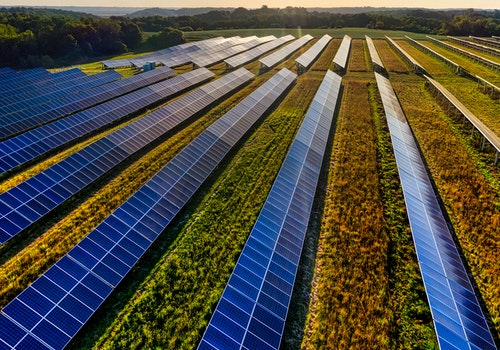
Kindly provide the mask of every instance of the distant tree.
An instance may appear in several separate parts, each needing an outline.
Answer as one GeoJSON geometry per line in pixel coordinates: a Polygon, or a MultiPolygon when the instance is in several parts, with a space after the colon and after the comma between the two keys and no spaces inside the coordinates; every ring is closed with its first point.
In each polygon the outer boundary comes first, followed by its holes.
{"type": "Polygon", "coordinates": [[[159,34],[151,36],[146,42],[146,44],[150,49],[155,50],[159,50],[168,47],[181,44],[185,42],[183,33],[179,30],[171,27],[166,27],[168,28],[163,29],[159,34]]]}
{"type": "Polygon", "coordinates": [[[138,25],[130,21],[121,22],[121,30],[120,37],[122,41],[127,47],[129,49],[134,49],[142,43],[143,39],[143,33],[141,29],[140,29],[138,25]]]}

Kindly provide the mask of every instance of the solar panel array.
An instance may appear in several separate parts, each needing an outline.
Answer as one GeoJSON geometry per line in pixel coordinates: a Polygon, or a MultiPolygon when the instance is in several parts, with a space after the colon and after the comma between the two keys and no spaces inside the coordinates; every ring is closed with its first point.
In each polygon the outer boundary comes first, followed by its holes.
{"type": "Polygon", "coordinates": [[[0,173],[3,173],[76,139],[127,116],[140,111],[149,106],[174,95],[188,88],[212,78],[215,75],[203,67],[195,71],[189,72],[121,96],[83,111],[47,124],[0,143],[0,173]]]}
{"type": "Polygon", "coordinates": [[[231,91],[240,86],[254,76],[245,69],[240,69],[190,93],[136,121],[102,138],[8,191],[0,194],[0,203],[2,207],[0,221],[0,244],[4,243],[35,222],[90,184],[127,158],[152,142],[231,91]]]}
{"type": "Polygon", "coordinates": [[[493,147],[496,150],[495,163],[496,164],[498,160],[498,156],[500,152],[500,137],[497,135],[489,128],[476,116],[461,102],[448,90],[442,85],[438,82],[428,76],[424,76],[429,82],[441,95],[445,97],[447,101],[467,119],[472,125],[476,129],[480,132],[484,139],[483,144],[484,148],[484,141],[488,141],[493,147]]]}
{"type": "Polygon", "coordinates": [[[90,77],[77,68],[67,70],[57,73],[51,74],[44,79],[30,82],[30,81],[20,85],[14,85],[10,86],[8,91],[4,91],[2,100],[0,100],[0,105],[8,104],[13,101],[17,101],[16,96],[23,99],[42,94],[46,91],[51,91],[63,85],[70,84],[83,78],[87,78],[90,77]]]}
{"type": "Polygon", "coordinates": [[[471,52],[460,48],[438,39],[429,36],[425,36],[430,40],[438,45],[454,52],[456,52],[475,61],[483,64],[491,68],[496,70],[500,69],[500,64],[487,58],[481,56],[471,52]]]}
{"type": "Polygon", "coordinates": [[[215,45],[225,39],[221,37],[212,38],[200,41],[172,46],[146,55],[136,57],[132,59],[127,59],[109,60],[101,62],[105,68],[109,68],[130,67],[133,65],[140,67],[145,63],[151,61],[155,61],[157,64],[160,63],[156,58],[159,57],[171,55],[171,56],[180,55],[195,50],[200,50],[205,47],[215,44],[215,45]]]}
{"type": "Polygon", "coordinates": [[[225,60],[226,66],[229,68],[235,68],[247,63],[276,48],[290,41],[296,39],[291,35],[287,35],[277,39],[273,37],[273,40],[265,44],[259,46],[235,56],[232,57],[225,60]]]}
{"type": "Polygon", "coordinates": [[[261,350],[279,349],[294,283],[320,172],[341,85],[341,77],[335,73],[328,71],[312,103],[289,151],[246,243],[201,341],[198,349],[257,349],[261,350]]]}
{"type": "Polygon", "coordinates": [[[420,74],[425,73],[425,69],[405,50],[391,38],[387,36],[386,37],[386,38],[390,45],[396,49],[402,56],[412,67],[414,71],[416,74],[420,74]]]}
{"type": "MultiPolygon", "coordinates": [[[[57,99],[51,99],[46,96],[40,97],[40,103],[44,97],[47,98],[45,103],[37,104],[29,108],[12,113],[2,118],[0,124],[0,140],[28,130],[40,125],[94,106],[112,99],[166,79],[175,75],[175,71],[167,67],[163,67],[121,80],[98,86],[78,93],[70,94],[57,99]]],[[[103,73],[112,73],[115,71],[107,71],[103,73]]]]}
{"type": "Polygon", "coordinates": [[[451,36],[447,36],[448,39],[464,46],[483,52],[488,53],[495,56],[500,56],[500,50],[494,48],[490,46],[479,44],[472,41],[467,40],[451,36]]]}
{"type": "Polygon", "coordinates": [[[439,344],[441,349],[496,349],[493,339],[461,258],[448,227],[411,130],[396,96],[388,79],[375,72],[378,86],[382,99],[390,132],[414,242],[439,344]]]}
{"type": "Polygon", "coordinates": [[[76,68],[56,73],[43,73],[41,72],[35,76],[30,76],[30,78],[17,82],[12,82],[2,89],[2,96],[9,97],[29,92],[31,91],[45,88],[50,85],[64,83],[86,76],[80,69],[76,68]]]}
{"type": "Polygon", "coordinates": [[[437,58],[451,67],[455,70],[455,73],[461,75],[466,76],[470,75],[465,68],[461,67],[459,64],[444,56],[420,42],[407,36],[406,37],[407,41],[408,40],[417,47],[437,58]]]}
{"type": "Polygon", "coordinates": [[[33,90],[24,94],[17,94],[9,98],[2,99],[2,104],[0,107],[0,112],[3,116],[13,112],[24,109],[71,94],[95,87],[104,84],[117,80],[122,78],[121,74],[113,70],[107,71],[83,77],[61,84],[55,84],[47,86],[42,89],[33,90]]]}
{"type": "Polygon", "coordinates": [[[337,52],[333,60],[335,67],[339,68],[344,71],[346,69],[352,40],[351,36],[345,35],[337,52]]]}
{"type": "Polygon", "coordinates": [[[33,82],[45,79],[50,78],[51,73],[43,68],[34,68],[10,74],[2,78],[0,86],[0,91],[3,93],[15,88],[24,84],[29,84],[33,82]]]}
{"type": "Polygon", "coordinates": [[[0,343],[5,348],[46,348],[61,349],[65,347],[120,282],[206,179],[230,150],[249,129],[272,105],[294,80],[295,74],[286,70],[282,70],[218,120],[211,125],[94,230],[30,286],[3,308],[0,317],[0,343]]]}
{"type": "Polygon", "coordinates": [[[332,37],[326,34],[322,38],[317,41],[309,50],[296,59],[297,69],[299,71],[304,71],[308,69],[313,62],[320,54],[328,44],[332,38],[332,37]]]}
{"type": "Polygon", "coordinates": [[[259,60],[261,67],[270,68],[274,66],[282,61],[314,38],[308,34],[298,39],[282,48],[263,58],[259,60]]]}
{"type": "Polygon", "coordinates": [[[472,40],[472,41],[487,45],[490,47],[500,48],[500,43],[498,38],[494,37],[494,36],[490,38],[486,38],[471,36],[468,37],[472,40]]]}
{"type": "Polygon", "coordinates": [[[380,57],[372,39],[372,38],[365,35],[365,37],[369,51],[373,66],[374,71],[380,72],[385,71],[385,68],[383,63],[380,57]]]}
{"type": "Polygon", "coordinates": [[[200,55],[192,60],[195,67],[204,67],[209,66],[222,61],[232,56],[239,54],[248,50],[256,46],[269,41],[270,37],[266,37],[261,39],[257,38],[245,42],[241,44],[232,46],[224,50],[219,50],[209,55],[200,55]]]}

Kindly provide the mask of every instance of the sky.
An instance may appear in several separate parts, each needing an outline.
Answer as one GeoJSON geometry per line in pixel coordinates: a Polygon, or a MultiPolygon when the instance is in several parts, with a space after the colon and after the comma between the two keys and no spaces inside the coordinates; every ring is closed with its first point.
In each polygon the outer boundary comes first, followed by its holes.
{"type": "Polygon", "coordinates": [[[108,7],[159,7],[168,8],[191,7],[232,7],[259,8],[263,5],[274,8],[283,8],[288,6],[305,7],[361,7],[365,6],[382,7],[413,7],[436,8],[465,8],[498,9],[500,8],[498,0],[427,0],[340,0],[336,1],[332,0],[295,0],[262,0],[259,2],[250,2],[242,0],[185,0],[181,1],[175,0],[147,0],[143,2],[139,2],[136,0],[74,0],[70,1],[66,0],[0,0],[0,6],[72,6],[99,7],[103,6],[108,7]]]}

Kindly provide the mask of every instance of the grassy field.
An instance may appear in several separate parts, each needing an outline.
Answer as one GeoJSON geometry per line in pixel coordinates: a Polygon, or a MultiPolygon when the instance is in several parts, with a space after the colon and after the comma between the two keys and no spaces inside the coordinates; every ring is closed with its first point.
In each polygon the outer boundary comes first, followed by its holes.
{"type": "MultiPolygon", "coordinates": [[[[242,141],[155,243],[69,346],[73,349],[171,348],[171,349],[195,349],[259,212],[300,123],[327,69],[333,68],[332,60],[345,33],[354,38],[347,71],[343,79],[342,100],[333,129],[287,324],[283,349],[304,349],[363,348],[364,349],[437,349],[431,318],[416,258],[389,135],[364,39],[365,33],[374,40],[414,133],[471,273],[497,332],[500,332],[500,268],[496,261],[500,249],[500,170],[475,146],[470,130],[444,111],[425,86],[424,79],[410,72],[409,67],[382,38],[386,35],[400,39],[409,33],[368,30],[367,29],[303,30],[282,29],[186,32],[189,41],[217,36],[312,35],[318,38],[326,33],[335,37],[307,73],[300,75],[295,85],[280,102],[242,141]]],[[[259,75],[259,62],[253,62],[244,66],[256,75],[255,80],[160,141],[130,159],[63,206],[55,214],[22,234],[19,238],[0,247],[0,306],[3,306],[62,256],[209,125],[284,66],[295,71],[295,59],[315,43],[312,41],[278,66],[259,75]]],[[[454,75],[449,68],[402,39],[397,40],[431,74],[454,93],[499,135],[498,101],[480,93],[475,82],[454,75]]],[[[0,180],[0,193],[32,176],[112,130],[94,136],[62,152],[0,180]]],[[[79,67],[89,74],[101,71],[100,62],[90,63],[79,67]]],[[[218,76],[225,74],[225,64],[220,62],[209,69],[218,76]]],[[[190,65],[176,68],[178,74],[193,69],[190,65]]],[[[120,74],[127,76],[136,73],[130,69],[121,69],[120,74]]]]}

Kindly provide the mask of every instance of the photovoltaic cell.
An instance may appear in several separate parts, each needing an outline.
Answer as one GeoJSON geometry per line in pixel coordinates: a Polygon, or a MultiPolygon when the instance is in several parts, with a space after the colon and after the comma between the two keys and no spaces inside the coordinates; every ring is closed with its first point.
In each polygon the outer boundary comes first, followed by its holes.
{"type": "Polygon", "coordinates": [[[284,68],[255,91],[262,96],[267,95],[272,89],[274,94],[272,99],[265,98],[253,99],[252,107],[258,107],[259,112],[251,114],[246,105],[239,104],[211,125],[113,213],[28,288],[1,310],[0,321],[10,332],[0,332],[0,342],[6,348],[20,348],[24,339],[32,338],[47,348],[60,349],[65,347],[125,276],[157,237],[168,225],[174,217],[238,141],[292,83],[297,75],[284,68]],[[128,212],[125,208],[132,208],[142,213],[138,219],[127,219],[128,212]],[[198,154],[198,156],[187,162],[185,155],[198,154]],[[141,204],[140,197],[150,200],[150,205],[141,204]],[[166,210],[172,213],[171,218],[160,214],[166,210]],[[99,244],[106,236],[105,247],[99,244]],[[189,189],[182,188],[183,184],[190,184],[189,189]],[[180,193],[184,194],[183,198],[175,198],[180,193]]]}
{"type": "Polygon", "coordinates": [[[341,85],[341,77],[329,70],[313,100],[324,106],[325,101],[332,101],[333,107],[321,110],[309,109],[277,176],[263,207],[252,230],[200,343],[198,349],[279,349],[299,261],[325,150],[341,85]]]}
{"type": "Polygon", "coordinates": [[[4,193],[0,194],[0,203],[4,206],[0,218],[0,243],[2,244],[54,209],[60,204],[93,182],[112,168],[156,139],[217,100],[243,84],[253,77],[251,73],[242,68],[190,93],[136,121],[112,133],[93,143],[21,184],[4,193]],[[210,90],[210,94],[203,91],[210,90]],[[16,202],[9,199],[16,198],[16,202]]]}
{"type": "Polygon", "coordinates": [[[378,88],[381,95],[391,136],[414,242],[439,344],[442,349],[454,348],[463,349],[497,349],[469,278],[445,220],[411,130],[389,80],[375,72],[378,88]]]}
{"type": "Polygon", "coordinates": [[[0,173],[5,172],[29,161],[67,143],[127,116],[178,93],[192,86],[205,81],[213,77],[213,73],[204,68],[195,70],[129,93],[62,119],[47,124],[0,143],[0,173]]]}
{"type": "Polygon", "coordinates": [[[262,58],[258,61],[262,64],[261,65],[267,68],[270,68],[282,61],[287,57],[314,38],[308,34],[298,39],[275,52],[262,58]]]}

